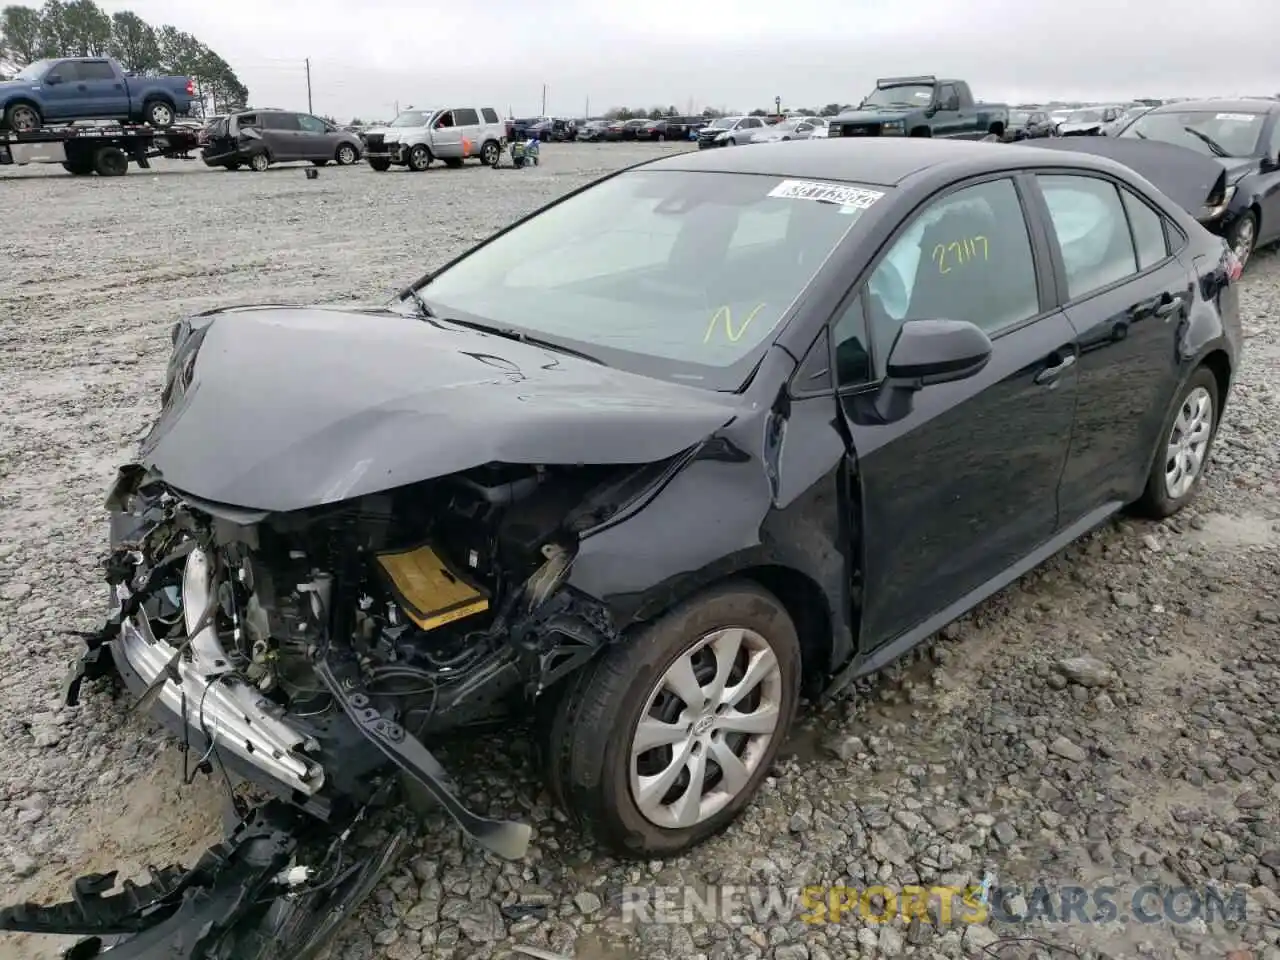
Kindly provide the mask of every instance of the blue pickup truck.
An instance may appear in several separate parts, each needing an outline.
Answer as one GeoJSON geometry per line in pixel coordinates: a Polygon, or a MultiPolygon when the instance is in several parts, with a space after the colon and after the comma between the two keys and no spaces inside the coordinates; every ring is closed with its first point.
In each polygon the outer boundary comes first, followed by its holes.
{"type": "Polygon", "coordinates": [[[24,68],[12,80],[0,81],[0,120],[8,130],[16,132],[34,131],[46,123],[77,120],[99,120],[140,121],[158,128],[169,128],[178,116],[188,114],[195,95],[194,83],[190,78],[173,76],[147,77],[129,75],[116,60],[109,58],[63,58],[37,61],[24,68]]]}

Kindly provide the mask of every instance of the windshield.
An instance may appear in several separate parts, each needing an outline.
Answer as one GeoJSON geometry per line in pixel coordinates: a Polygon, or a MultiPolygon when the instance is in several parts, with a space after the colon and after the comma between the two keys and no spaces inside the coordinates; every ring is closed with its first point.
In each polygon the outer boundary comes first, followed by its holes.
{"type": "Polygon", "coordinates": [[[1264,122],[1264,115],[1259,113],[1205,110],[1154,112],[1142,115],[1121,133],[1122,138],[1151,139],[1186,147],[1208,156],[1241,158],[1255,156],[1264,122]]]}
{"type": "Polygon", "coordinates": [[[407,111],[398,115],[394,121],[389,125],[392,127],[421,127],[426,125],[430,115],[430,111],[407,111]]]}
{"type": "Polygon", "coordinates": [[[30,64],[14,75],[13,79],[29,81],[41,79],[48,68],[55,62],[51,60],[40,60],[30,64]]]}
{"type": "Polygon", "coordinates": [[[785,132],[790,132],[795,131],[800,124],[805,121],[797,119],[788,119],[773,125],[770,129],[774,131],[785,132]]]}
{"type": "Polygon", "coordinates": [[[420,289],[435,314],[519,331],[575,349],[621,369],[718,390],[737,390],[746,379],[784,315],[837,244],[884,191],[848,184],[823,185],[750,174],[638,170],[617,175],[538,214],[443,270],[420,289]],[[811,195],[824,185],[834,200],[824,202],[811,195]]]}
{"type": "Polygon", "coordinates": [[[737,121],[737,118],[723,117],[715,120],[708,124],[708,127],[712,129],[731,129],[737,121]]]}
{"type": "Polygon", "coordinates": [[[927,106],[933,101],[934,87],[928,84],[911,84],[894,86],[875,90],[862,102],[862,106],[889,106],[922,107],[927,106]]]}

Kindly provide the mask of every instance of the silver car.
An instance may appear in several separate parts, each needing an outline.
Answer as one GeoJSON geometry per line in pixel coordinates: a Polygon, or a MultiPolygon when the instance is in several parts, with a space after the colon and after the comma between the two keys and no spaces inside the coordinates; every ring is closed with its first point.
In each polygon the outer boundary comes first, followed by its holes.
{"type": "Polygon", "coordinates": [[[762,143],[809,139],[813,137],[825,137],[827,133],[827,120],[819,117],[799,117],[787,119],[754,133],[750,139],[749,143],[762,143]]]}

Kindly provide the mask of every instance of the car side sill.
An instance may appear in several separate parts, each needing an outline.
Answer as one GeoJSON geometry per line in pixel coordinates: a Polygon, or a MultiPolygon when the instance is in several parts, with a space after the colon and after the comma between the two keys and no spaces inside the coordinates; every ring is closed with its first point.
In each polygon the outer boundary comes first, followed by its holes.
{"type": "Polygon", "coordinates": [[[857,657],[831,680],[819,699],[826,700],[838,694],[856,679],[880,670],[947,625],[962,616],[975,606],[1027,573],[1070,544],[1104,522],[1125,507],[1123,501],[1112,501],[1086,515],[1019,561],[927,620],[864,656],[857,657]]]}

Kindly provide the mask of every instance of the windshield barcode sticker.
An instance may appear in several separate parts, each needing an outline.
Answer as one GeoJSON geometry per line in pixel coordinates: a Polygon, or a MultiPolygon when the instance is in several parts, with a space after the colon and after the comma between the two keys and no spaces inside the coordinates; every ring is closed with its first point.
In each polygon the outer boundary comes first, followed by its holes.
{"type": "Polygon", "coordinates": [[[1223,120],[1244,122],[1248,123],[1256,119],[1256,115],[1251,114],[1231,113],[1218,113],[1215,118],[1217,120],[1223,120]]]}
{"type": "Polygon", "coordinates": [[[767,196],[778,198],[793,199],[804,199],[839,204],[847,210],[866,209],[884,196],[883,192],[836,184],[796,180],[783,180],[767,196]]]}

